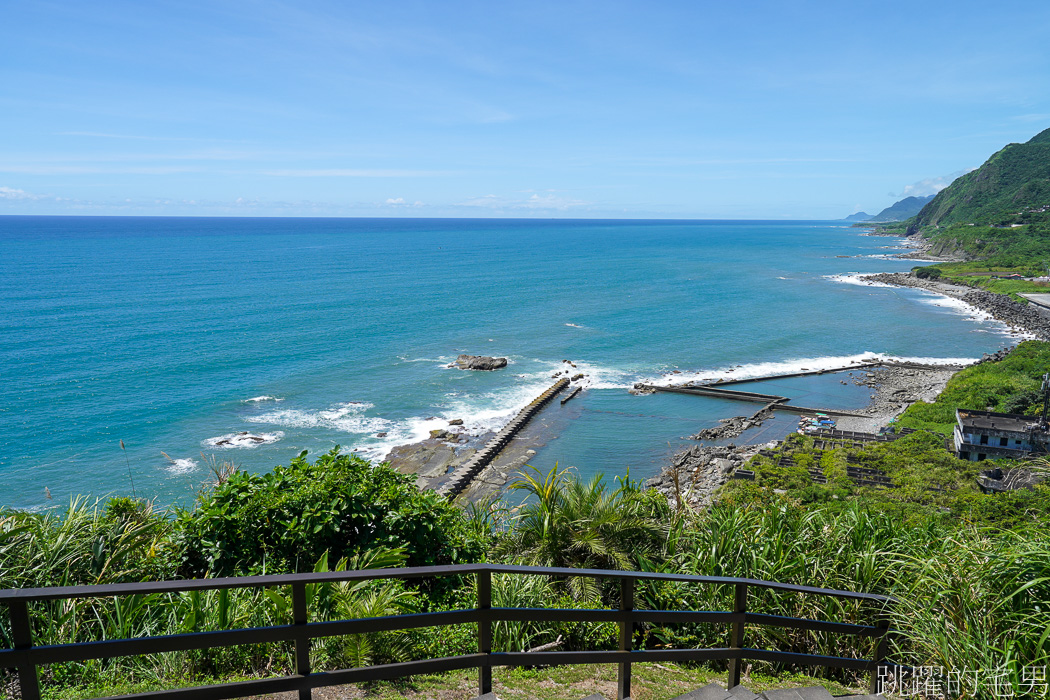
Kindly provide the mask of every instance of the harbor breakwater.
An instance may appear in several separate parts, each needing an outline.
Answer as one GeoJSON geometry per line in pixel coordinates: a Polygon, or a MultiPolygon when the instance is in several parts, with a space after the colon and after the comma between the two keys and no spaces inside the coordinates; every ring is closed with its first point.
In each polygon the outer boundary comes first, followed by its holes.
{"type": "Polygon", "coordinates": [[[481,449],[467,462],[454,470],[447,481],[436,489],[438,493],[453,498],[462,493],[479,473],[488,466],[517,433],[560,392],[570,384],[569,379],[562,378],[519,411],[517,415],[509,422],[481,449]]]}

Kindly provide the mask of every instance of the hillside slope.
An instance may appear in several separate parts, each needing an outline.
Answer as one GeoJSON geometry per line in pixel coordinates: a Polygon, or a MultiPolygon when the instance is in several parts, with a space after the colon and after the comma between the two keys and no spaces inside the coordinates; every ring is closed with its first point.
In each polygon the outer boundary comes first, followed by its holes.
{"type": "Polygon", "coordinates": [[[910,232],[944,227],[959,223],[1007,225],[1016,221],[1019,215],[1025,212],[1050,206],[1050,128],[1022,144],[1010,144],[991,156],[980,168],[958,178],[923,207],[916,218],[910,232]]]}
{"type": "Polygon", "coordinates": [[[908,197],[897,202],[881,211],[881,212],[867,220],[877,223],[903,221],[912,217],[919,213],[924,206],[935,196],[933,195],[922,197],[908,197]]]}

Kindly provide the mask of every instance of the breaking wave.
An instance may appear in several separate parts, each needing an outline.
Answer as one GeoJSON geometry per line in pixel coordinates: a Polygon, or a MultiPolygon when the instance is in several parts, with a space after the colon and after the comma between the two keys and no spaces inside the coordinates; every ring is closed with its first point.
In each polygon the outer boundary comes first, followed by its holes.
{"type": "Polygon", "coordinates": [[[202,446],[221,449],[244,448],[254,448],[264,444],[270,444],[278,441],[284,437],[284,433],[280,431],[269,433],[253,433],[246,431],[241,431],[207,439],[201,442],[202,446]]]}

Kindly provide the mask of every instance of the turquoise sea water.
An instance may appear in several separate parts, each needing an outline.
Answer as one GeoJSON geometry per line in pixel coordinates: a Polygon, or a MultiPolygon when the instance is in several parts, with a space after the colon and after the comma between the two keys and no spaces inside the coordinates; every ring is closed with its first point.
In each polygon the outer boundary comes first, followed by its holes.
{"type": "MultiPolygon", "coordinates": [[[[573,464],[585,472],[652,474],[681,437],[743,410],[736,404],[687,396],[631,396],[625,389],[635,382],[698,377],[749,376],[835,365],[873,353],[909,358],[974,358],[1011,342],[998,324],[923,291],[851,285],[849,273],[908,270],[915,262],[885,258],[894,239],[862,236],[858,229],[822,222],[442,220],[0,217],[0,505],[36,508],[65,503],[72,494],[130,494],[129,464],[137,495],[184,503],[208,476],[207,458],[228,459],[249,470],[267,470],[306,450],[316,454],[337,444],[376,457],[458,417],[474,430],[497,427],[547,386],[565,358],[587,374],[588,392],[566,405],[557,429],[533,461],[538,466],[573,464]],[[513,364],[497,373],[462,372],[446,365],[463,353],[509,356],[513,364]],[[245,430],[268,441],[258,445],[233,436],[245,430]],[[237,446],[214,446],[224,436],[237,446]]],[[[825,378],[781,381],[768,389],[819,405],[862,406],[867,394],[825,378]]]]}

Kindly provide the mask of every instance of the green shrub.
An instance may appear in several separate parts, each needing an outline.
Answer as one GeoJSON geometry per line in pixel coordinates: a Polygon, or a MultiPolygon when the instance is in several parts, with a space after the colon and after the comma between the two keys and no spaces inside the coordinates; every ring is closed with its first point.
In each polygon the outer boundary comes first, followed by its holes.
{"type": "Polygon", "coordinates": [[[941,277],[942,271],[936,267],[929,266],[931,267],[919,267],[913,268],[914,275],[920,279],[937,279],[941,277]]]}
{"type": "Polygon", "coordinates": [[[193,510],[180,513],[179,524],[185,551],[182,572],[190,576],[309,571],[325,554],[334,561],[377,548],[404,549],[409,567],[478,561],[482,554],[480,543],[471,536],[463,513],[439,494],[417,489],[413,479],[384,464],[374,466],[355,455],[341,455],[337,448],[309,463],[305,452],[286,466],[265,474],[236,473],[200,499],[193,510]]]}

